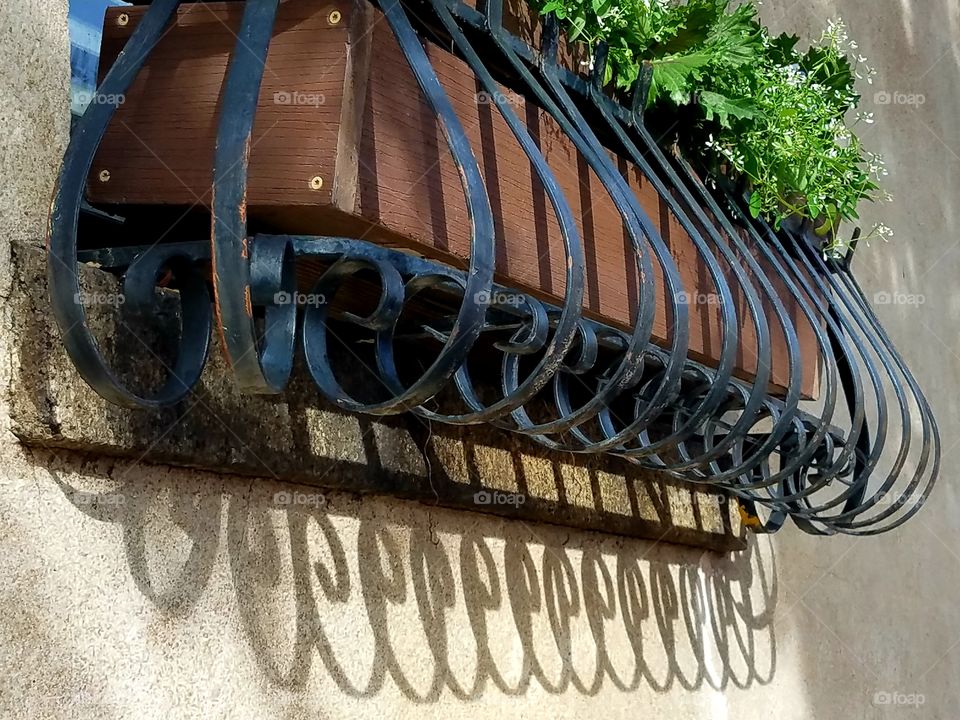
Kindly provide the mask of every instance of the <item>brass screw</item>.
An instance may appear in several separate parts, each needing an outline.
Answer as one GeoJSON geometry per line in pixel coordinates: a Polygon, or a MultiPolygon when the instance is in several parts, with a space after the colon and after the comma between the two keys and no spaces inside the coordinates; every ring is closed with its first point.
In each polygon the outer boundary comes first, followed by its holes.
{"type": "Polygon", "coordinates": [[[329,24],[334,25],[338,24],[342,18],[342,13],[338,10],[334,10],[329,13],[328,18],[329,24]]]}
{"type": "Polygon", "coordinates": [[[109,182],[111,175],[109,170],[102,170],[99,174],[99,181],[103,183],[109,182]]]}
{"type": "Polygon", "coordinates": [[[323,185],[323,178],[320,176],[314,176],[310,181],[310,187],[314,190],[318,190],[322,189],[323,185]]]}
{"type": "Polygon", "coordinates": [[[117,26],[124,26],[128,25],[129,21],[129,15],[126,13],[121,13],[117,18],[117,26]]]}

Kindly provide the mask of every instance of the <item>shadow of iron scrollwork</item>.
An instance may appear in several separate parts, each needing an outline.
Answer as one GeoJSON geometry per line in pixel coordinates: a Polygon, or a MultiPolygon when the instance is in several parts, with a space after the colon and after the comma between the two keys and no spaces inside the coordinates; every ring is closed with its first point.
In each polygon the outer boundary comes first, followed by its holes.
{"type": "Polygon", "coordinates": [[[385,499],[359,501],[343,494],[314,495],[315,505],[276,506],[276,483],[206,482],[194,495],[163,479],[160,485],[128,482],[114,493],[84,493],[56,479],[73,506],[99,521],[121,525],[129,569],[139,591],[165,614],[191,614],[210,583],[230,581],[228,617],[236,614],[257,665],[271,686],[307,692],[315,681],[332,682],[345,696],[374,698],[391,683],[413,702],[436,702],[446,695],[466,701],[489,695],[523,696],[532,691],[593,696],[610,687],[623,692],[742,688],[771,681],[777,664],[773,617],[777,602],[776,565],[770,538],[753,537],[746,552],[722,555],[688,548],[474,516],[385,499]]]}

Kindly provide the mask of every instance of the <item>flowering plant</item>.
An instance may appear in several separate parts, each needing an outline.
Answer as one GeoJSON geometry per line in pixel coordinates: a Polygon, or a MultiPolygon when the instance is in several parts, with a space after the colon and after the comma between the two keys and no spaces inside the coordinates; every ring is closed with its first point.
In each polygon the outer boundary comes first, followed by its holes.
{"type": "MultiPolygon", "coordinates": [[[[872,84],[874,74],[841,21],[831,21],[819,41],[801,53],[796,36],[773,36],[759,22],[753,0],[731,9],[729,0],[623,0],[539,0],[542,14],[552,14],[566,24],[569,37],[593,46],[602,41],[609,46],[606,80],[615,93],[633,88],[643,64],[651,66],[652,76],[647,102],[651,117],[667,118],[675,142],[686,155],[700,159],[714,181],[722,176],[743,180],[750,192],[750,214],[772,220],[777,227],[790,216],[809,219],[823,238],[826,255],[842,256],[847,246],[836,231],[841,222],[858,220],[857,206],[861,200],[877,200],[882,194],[877,183],[886,173],[881,156],[867,152],[854,130],[860,124],[873,123],[873,114],[857,113],[850,124],[846,121],[861,101],[854,85],[858,79],[872,84]]],[[[878,224],[867,237],[889,238],[893,232],[878,224]]]]}

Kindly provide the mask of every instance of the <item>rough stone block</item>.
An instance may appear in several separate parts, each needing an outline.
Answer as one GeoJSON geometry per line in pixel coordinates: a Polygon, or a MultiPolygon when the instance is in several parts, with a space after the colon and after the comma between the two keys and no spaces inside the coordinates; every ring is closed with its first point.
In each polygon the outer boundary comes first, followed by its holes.
{"type": "MultiPolygon", "coordinates": [[[[735,504],[722,497],[612,458],[550,453],[521,436],[487,427],[457,428],[432,424],[412,415],[384,420],[343,413],[322,399],[302,366],[298,368],[288,390],[279,397],[247,396],[236,392],[216,342],[204,375],[194,392],[178,405],[157,411],[138,411],[117,407],[100,398],[80,377],[64,351],[47,298],[44,251],[14,243],[12,287],[14,376],[10,400],[13,432],[26,444],[120,456],[139,462],[162,463],[297,482],[313,486],[359,493],[380,493],[460,509],[725,550],[743,548],[744,541],[735,504]],[[512,493],[523,502],[499,503],[497,493],[512,493]]],[[[160,382],[177,338],[177,301],[172,294],[162,300],[163,311],[147,324],[130,316],[121,303],[103,303],[91,308],[91,325],[120,375],[143,387],[160,382]]],[[[116,278],[93,267],[84,267],[84,290],[98,297],[118,293],[116,278]]]]}

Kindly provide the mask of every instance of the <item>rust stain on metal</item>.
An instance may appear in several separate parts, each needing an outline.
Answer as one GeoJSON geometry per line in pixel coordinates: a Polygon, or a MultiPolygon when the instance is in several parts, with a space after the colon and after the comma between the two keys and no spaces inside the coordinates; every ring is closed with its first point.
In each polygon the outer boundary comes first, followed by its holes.
{"type": "Polygon", "coordinates": [[[246,136],[244,140],[242,166],[242,175],[243,179],[242,188],[242,196],[238,206],[238,213],[240,222],[245,226],[242,229],[242,233],[245,237],[246,232],[247,212],[247,199],[248,185],[247,181],[250,156],[251,152],[252,128],[246,136]]]}
{"type": "MultiPolygon", "coordinates": [[[[225,327],[221,310],[220,277],[217,268],[216,216],[214,211],[211,220],[211,254],[212,282],[214,294],[214,306],[217,330],[225,362],[229,368],[233,368],[226,338],[227,327],[225,327]]],[[[238,216],[241,226],[241,245],[240,249],[241,257],[247,259],[247,241],[246,232],[247,210],[247,186],[246,179],[251,149],[252,130],[245,138],[243,146],[243,155],[241,163],[241,172],[244,179],[242,186],[242,197],[237,206],[238,216]]],[[[249,285],[244,290],[245,311],[252,318],[252,305],[249,285]]],[[[211,208],[216,208],[216,182],[211,189],[211,208]]]]}
{"type": "MultiPolygon", "coordinates": [[[[216,216],[212,212],[211,217],[211,270],[214,299],[215,326],[220,343],[223,358],[228,368],[232,368],[232,363],[228,350],[221,310],[219,286],[220,282],[217,270],[217,247],[215,231],[216,216]]],[[[211,190],[211,207],[216,208],[215,196],[216,192],[215,183],[211,190]]]]}

